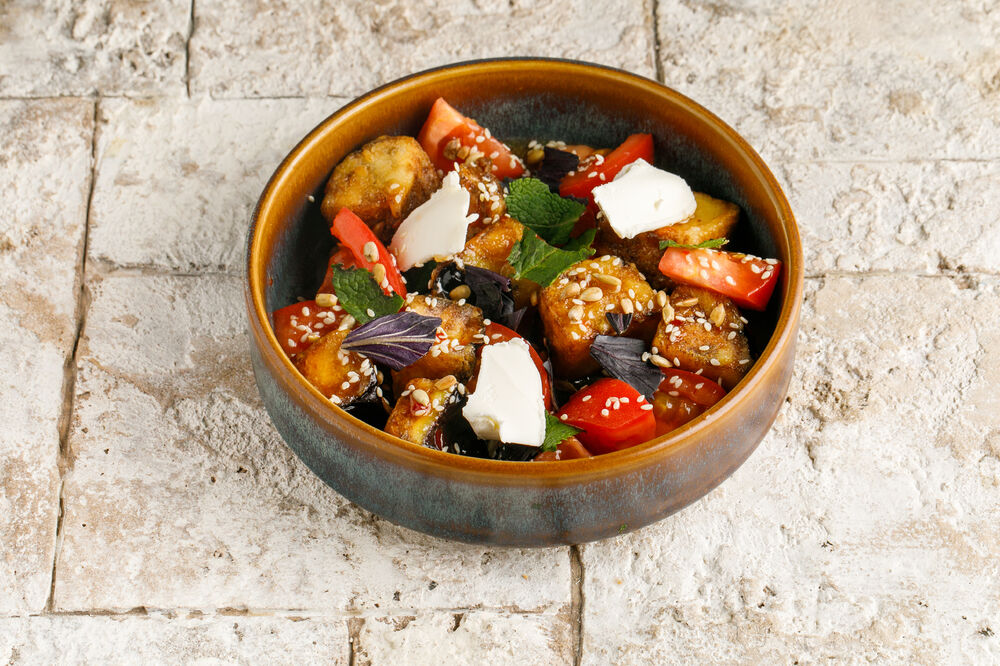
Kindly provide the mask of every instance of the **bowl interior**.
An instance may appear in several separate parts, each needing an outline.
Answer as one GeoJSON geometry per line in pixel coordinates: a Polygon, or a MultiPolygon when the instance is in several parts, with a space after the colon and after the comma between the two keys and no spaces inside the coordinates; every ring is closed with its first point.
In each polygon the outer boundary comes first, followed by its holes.
{"type": "Polygon", "coordinates": [[[342,108],[321,124],[287,157],[263,195],[250,245],[269,249],[262,262],[250,262],[250,283],[262,286],[266,313],[314,293],[320,283],[332,242],[328,224],[319,213],[324,184],[337,161],[365,142],[383,134],[417,134],[434,100],[440,96],[509,143],[531,139],[555,139],[613,148],[631,133],[648,132],[655,137],[656,165],[682,175],[694,189],[738,204],[743,212],[732,248],[782,260],[785,267],[780,284],[766,312],[748,314],[751,350],[758,357],[781,332],[777,327],[781,313],[790,314],[789,298],[794,298],[801,280],[797,232],[781,191],[756,153],[728,127],[696,103],[652,81],[612,69],[560,61],[519,60],[472,63],[419,74],[378,89],[342,108]]]}

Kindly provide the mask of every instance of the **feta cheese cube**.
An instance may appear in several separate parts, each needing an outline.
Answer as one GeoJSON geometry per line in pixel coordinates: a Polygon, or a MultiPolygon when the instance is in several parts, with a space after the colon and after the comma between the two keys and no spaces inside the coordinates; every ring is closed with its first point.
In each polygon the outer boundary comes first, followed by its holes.
{"type": "Polygon", "coordinates": [[[593,193],[594,199],[612,229],[620,238],[633,238],[639,234],[682,222],[691,217],[696,210],[696,201],[692,190],[680,176],[654,167],[644,160],[639,159],[622,169],[612,181],[594,188],[593,193]]]}
{"type": "Polygon", "coordinates": [[[463,415],[479,438],[490,440],[498,440],[505,443],[539,446],[545,441],[545,411],[541,379],[530,354],[528,343],[520,339],[512,339],[504,342],[483,347],[480,368],[474,393],[470,395],[463,411],[463,415]]]}

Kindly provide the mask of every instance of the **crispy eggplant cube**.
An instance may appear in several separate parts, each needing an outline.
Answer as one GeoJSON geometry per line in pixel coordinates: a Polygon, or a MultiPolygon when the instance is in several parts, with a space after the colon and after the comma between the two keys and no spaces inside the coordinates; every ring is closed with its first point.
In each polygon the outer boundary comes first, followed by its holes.
{"type": "Polygon", "coordinates": [[[513,247],[521,240],[525,228],[520,222],[505,215],[501,220],[490,225],[468,240],[462,252],[457,255],[457,259],[467,264],[508,276],[513,272],[507,260],[513,247]]]}
{"type": "Polygon", "coordinates": [[[348,330],[336,330],[325,334],[304,351],[295,357],[295,365],[305,378],[325,396],[337,405],[346,406],[364,397],[374,390],[377,379],[377,369],[370,360],[359,354],[341,349],[341,345],[349,332],[348,330]]]}
{"type": "Polygon", "coordinates": [[[479,215],[468,227],[467,239],[471,238],[490,225],[502,219],[506,212],[506,206],[502,184],[488,168],[484,168],[484,164],[479,162],[471,164],[463,162],[459,164],[457,171],[461,186],[469,192],[470,196],[469,213],[479,215]]]}
{"type": "Polygon", "coordinates": [[[539,300],[539,311],[556,375],[568,378],[578,378],[591,373],[600,367],[590,354],[590,347],[596,335],[616,335],[606,316],[609,312],[633,315],[631,324],[622,334],[650,341],[655,331],[660,305],[666,298],[654,291],[635,267],[618,257],[606,255],[601,257],[588,259],[573,265],[551,284],[542,290],[539,300]]]}
{"type": "Polygon", "coordinates": [[[653,341],[654,353],[680,369],[700,373],[729,390],[746,374],[752,363],[747,340],[743,332],[744,321],[738,309],[729,298],[705,289],[682,285],[677,287],[671,295],[670,302],[674,316],[669,322],[662,318],[653,341]]]}
{"type": "Polygon", "coordinates": [[[728,236],[739,219],[739,208],[735,204],[695,191],[696,209],[691,218],[684,222],[641,234],[631,239],[621,239],[604,219],[599,220],[595,246],[599,252],[614,254],[634,263],[655,288],[668,288],[673,286],[670,279],[660,273],[658,265],[663,253],[659,246],[661,241],[668,240],[687,245],[696,245],[712,239],[728,236]]]}
{"type": "Polygon", "coordinates": [[[452,416],[450,408],[456,405],[460,398],[458,380],[451,374],[439,379],[415,378],[407,383],[389,417],[385,427],[386,432],[416,444],[436,448],[435,434],[445,418],[452,416]]]}
{"type": "Polygon", "coordinates": [[[483,314],[479,308],[468,304],[461,304],[444,297],[425,295],[414,295],[404,308],[422,315],[442,318],[442,323],[437,331],[438,339],[427,354],[411,365],[392,372],[394,390],[398,395],[413,378],[422,378],[436,380],[452,374],[462,383],[471,377],[475,364],[475,343],[480,340],[484,332],[483,314]]]}
{"type": "Polygon", "coordinates": [[[441,186],[441,179],[427,154],[414,138],[405,136],[381,136],[346,156],[335,168],[326,186],[320,212],[331,222],[342,207],[348,208],[367,223],[383,243],[388,244],[397,227],[410,212],[428,199],[441,186]]]}

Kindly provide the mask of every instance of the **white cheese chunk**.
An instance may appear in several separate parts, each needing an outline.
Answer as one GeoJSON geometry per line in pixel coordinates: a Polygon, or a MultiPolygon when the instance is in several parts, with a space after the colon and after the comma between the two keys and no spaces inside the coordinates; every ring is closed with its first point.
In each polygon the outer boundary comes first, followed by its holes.
{"type": "Polygon", "coordinates": [[[474,393],[470,395],[463,411],[463,415],[480,438],[490,440],[498,440],[505,443],[539,446],[545,441],[545,409],[540,375],[531,357],[528,344],[523,340],[515,339],[483,347],[480,368],[474,393]]]}
{"type": "Polygon", "coordinates": [[[477,214],[468,215],[470,197],[468,191],[461,187],[457,172],[452,171],[444,179],[441,187],[425,202],[412,211],[396,230],[388,249],[396,258],[399,269],[403,271],[433,259],[447,257],[459,252],[464,248],[468,225],[477,219],[477,214]]]}
{"type": "Polygon", "coordinates": [[[612,181],[594,188],[593,193],[594,199],[610,226],[620,238],[633,238],[639,234],[682,222],[691,217],[696,210],[696,202],[692,190],[680,176],[654,167],[644,160],[639,159],[622,169],[612,181]]]}

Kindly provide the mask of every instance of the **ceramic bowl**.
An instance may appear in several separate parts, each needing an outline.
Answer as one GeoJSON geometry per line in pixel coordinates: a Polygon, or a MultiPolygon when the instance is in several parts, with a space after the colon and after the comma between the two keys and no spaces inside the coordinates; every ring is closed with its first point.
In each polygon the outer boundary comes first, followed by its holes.
{"type": "Polygon", "coordinates": [[[694,101],[651,80],[615,69],[572,61],[532,59],[504,59],[462,63],[415,74],[372,91],[336,111],[311,132],[285,157],[264,189],[249,226],[245,290],[253,366],[262,399],[281,436],[308,467],[342,496],[395,523],[440,537],[475,542],[529,546],[576,543],[605,538],[647,525],[687,506],[723,481],[748,458],[770,427],[784,399],[792,370],[803,285],[802,253],[794,217],[778,183],[756,152],[732,129],[694,101]],[[494,461],[453,455],[403,441],[354,418],[332,404],[304,380],[278,346],[268,313],[316,291],[332,241],[318,210],[324,185],[337,161],[365,142],[385,133],[416,135],[434,100],[441,96],[504,139],[553,138],[598,146],[615,146],[631,132],[653,133],[657,165],[683,175],[694,189],[737,203],[743,211],[735,247],[782,260],[785,269],[768,311],[752,320],[751,347],[758,359],[748,374],[722,401],[688,424],[664,436],[627,450],[588,459],[543,463],[494,461]]]}

